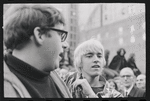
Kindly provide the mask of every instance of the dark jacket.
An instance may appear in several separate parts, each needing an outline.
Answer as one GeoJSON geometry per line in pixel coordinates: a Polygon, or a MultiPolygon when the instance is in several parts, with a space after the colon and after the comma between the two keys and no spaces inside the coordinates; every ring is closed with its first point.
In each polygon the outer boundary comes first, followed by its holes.
{"type": "MultiPolygon", "coordinates": [[[[133,97],[145,97],[146,92],[144,90],[140,89],[135,86],[134,85],[127,97],[130,97],[128,98],[133,97]]],[[[125,96],[125,92],[123,91],[120,92],[125,96]]]]}
{"type": "Polygon", "coordinates": [[[109,68],[114,70],[118,72],[122,69],[127,66],[127,62],[124,56],[116,55],[112,60],[109,66],[109,68]]]}
{"type": "Polygon", "coordinates": [[[130,92],[128,96],[129,97],[145,97],[145,91],[136,87],[135,85],[130,92]]]}
{"type": "MultiPolygon", "coordinates": [[[[23,82],[20,80],[18,76],[13,73],[5,62],[4,60],[4,68],[3,66],[4,70],[4,97],[12,97],[17,98],[15,97],[27,98],[31,98],[32,96],[31,94],[23,82]]],[[[51,73],[49,74],[51,77],[53,81],[56,85],[57,86],[57,90],[59,90],[61,95],[62,95],[63,98],[70,98],[72,97],[68,89],[64,83],[55,71],[51,71],[51,73]]]]}
{"type": "Polygon", "coordinates": [[[138,69],[135,63],[135,62],[134,58],[130,57],[132,58],[129,58],[127,62],[127,66],[131,68],[134,72],[134,73],[137,77],[140,73],[141,74],[140,70],[138,69]],[[136,71],[133,70],[137,69],[136,70],[136,71]]]}

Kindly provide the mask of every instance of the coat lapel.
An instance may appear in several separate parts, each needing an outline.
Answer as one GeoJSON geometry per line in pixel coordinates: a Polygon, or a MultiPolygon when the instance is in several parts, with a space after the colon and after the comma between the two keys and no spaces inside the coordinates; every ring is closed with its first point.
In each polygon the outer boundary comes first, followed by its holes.
{"type": "Polygon", "coordinates": [[[52,71],[50,74],[57,87],[58,87],[62,94],[64,98],[72,98],[72,95],[71,95],[69,90],[65,84],[58,75],[55,71],[52,71]]]}
{"type": "Polygon", "coordinates": [[[128,96],[129,97],[135,97],[136,89],[134,86],[133,87],[130,92],[128,96]]]}

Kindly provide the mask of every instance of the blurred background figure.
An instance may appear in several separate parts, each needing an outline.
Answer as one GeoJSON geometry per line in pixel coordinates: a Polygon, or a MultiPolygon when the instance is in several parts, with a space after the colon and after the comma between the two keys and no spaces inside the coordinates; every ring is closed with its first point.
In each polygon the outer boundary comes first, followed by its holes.
{"type": "Polygon", "coordinates": [[[109,59],[110,51],[109,50],[105,50],[105,57],[106,63],[103,70],[103,76],[104,76],[106,80],[113,79],[115,77],[119,75],[120,74],[116,72],[116,71],[109,68],[108,67],[109,63],[109,59]]]}
{"type": "Polygon", "coordinates": [[[123,68],[120,72],[120,75],[122,79],[121,78],[123,85],[124,83],[124,92],[122,92],[125,97],[145,97],[145,91],[136,87],[135,82],[136,79],[132,69],[128,67],[123,68]]]}
{"type": "Polygon", "coordinates": [[[113,79],[115,77],[119,76],[119,73],[116,71],[108,68],[104,68],[102,74],[105,78],[106,80],[113,79]]]}
{"type": "Polygon", "coordinates": [[[67,80],[66,79],[66,76],[69,71],[68,68],[63,68],[59,70],[59,74],[63,81],[67,80]]]}
{"type": "Polygon", "coordinates": [[[122,77],[118,76],[113,79],[116,84],[117,84],[118,90],[119,92],[123,92],[124,88],[123,84],[121,80],[121,78],[122,77]]]}
{"type": "Polygon", "coordinates": [[[141,74],[137,76],[136,81],[136,85],[137,87],[142,89],[145,90],[146,88],[146,78],[145,74],[141,74]]]}
{"type": "Polygon", "coordinates": [[[108,98],[116,98],[123,97],[123,95],[118,91],[118,87],[116,83],[113,79],[109,79],[105,86],[106,86],[105,89],[105,93],[108,98]]]}
{"type": "Polygon", "coordinates": [[[109,59],[110,51],[109,50],[105,50],[105,59],[106,63],[105,68],[107,68],[109,63],[109,59]]]}
{"type": "Polygon", "coordinates": [[[124,48],[120,48],[117,52],[117,53],[116,57],[115,55],[111,62],[109,66],[109,68],[114,70],[118,72],[119,73],[121,69],[127,66],[127,62],[125,58],[125,56],[126,52],[124,48]]]}
{"type": "Polygon", "coordinates": [[[127,61],[127,66],[131,68],[134,72],[135,76],[137,76],[142,73],[140,71],[137,67],[135,61],[135,54],[133,53],[131,53],[127,61]]]}
{"type": "Polygon", "coordinates": [[[63,49],[63,53],[60,54],[60,55],[62,59],[61,59],[59,67],[61,68],[66,67],[70,70],[71,69],[73,68],[73,61],[72,57],[73,57],[70,51],[70,49],[69,45],[65,40],[65,43],[64,41],[62,45],[63,49]]]}
{"type": "Polygon", "coordinates": [[[60,54],[61,58],[62,58],[59,64],[59,68],[56,69],[57,72],[64,82],[65,80],[66,82],[67,77],[76,71],[74,67],[73,66],[73,61],[72,57],[73,57],[70,51],[70,49],[69,45],[66,41],[62,43],[63,52],[60,54]]]}

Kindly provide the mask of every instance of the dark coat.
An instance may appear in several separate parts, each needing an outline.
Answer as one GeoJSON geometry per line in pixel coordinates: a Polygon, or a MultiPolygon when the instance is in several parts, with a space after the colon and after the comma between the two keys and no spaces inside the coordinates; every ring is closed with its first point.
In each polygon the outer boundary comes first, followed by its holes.
{"type": "Polygon", "coordinates": [[[116,55],[112,60],[109,66],[109,68],[114,70],[118,72],[122,69],[127,66],[127,62],[124,56],[116,55]]]}
{"type": "Polygon", "coordinates": [[[140,89],[135,86],[134,86],[130,92],[128,96],[129,97],[145,97],[145,93],[146,94],[144,90],[140,89]]]}
{"type": "Polygon", "coordinates": [[[134,58],[129,58],[127,62],[127,66],[131,68],[134,72],[134,73],[137,77],[140,73],[141,74],[140,70],[138,69],[135,63],[135,62],[134,58]],[[136,71],[133,70],[136,69],[136,71]]]}

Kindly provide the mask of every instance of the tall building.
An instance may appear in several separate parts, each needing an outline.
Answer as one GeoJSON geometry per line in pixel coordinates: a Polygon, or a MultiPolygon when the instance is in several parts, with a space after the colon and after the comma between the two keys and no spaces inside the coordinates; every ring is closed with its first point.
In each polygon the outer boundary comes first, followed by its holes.
{"type": "Polygon", "coordinates": [[[80,42],[92,38],[90,37],[94,37],[101,41],[104,46],[105,49],[110,51],[110,56],[109,61],[111,61],[114,56],[115,54],[116,56],[116,51],[120,48],[125,48],[126,52],[127,51],[125,56],[127,60],[128,58],[131,53],[135,53],[136,58],[136,62],[137,66],[141,71],[143,73],[145,73],[146,64],[145,39],[146,41],[145,22],[145,5],[143,4],[135,4],[137,3],[131,4],[133,3],[128,4],[122,3],[124,4],[118,3],[113,4],[115,3],[110,4],[106,3],[107,4],[103,3],[99,4],[99,6],[95,7],[95,8],[89,17],[88,21],[84,28],[80,33],[82,37],[80,38],[80,42]],[[95,23],[92,23],[92,21],[94,22],[95,20],[95,23]]]}
{"type": "Polygon", "coordinates": [[[105,25],[115,22],[125,19],[129,17],[134,16],[143,12],[145,12],[145,8],[144,4],[136,3],[110,3],[112,4],[108,3],[104,3],[103,5],[102,3],[103,15],[102,13],[103,19],[103,25],[105,25]]]}

